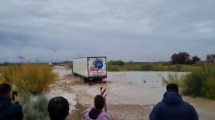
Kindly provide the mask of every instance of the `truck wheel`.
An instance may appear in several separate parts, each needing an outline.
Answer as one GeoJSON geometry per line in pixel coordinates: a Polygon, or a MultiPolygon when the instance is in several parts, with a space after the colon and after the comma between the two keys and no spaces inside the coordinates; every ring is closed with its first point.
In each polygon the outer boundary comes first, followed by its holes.
{"type": "Polygon", "coordinates": [[[102,78],[98,78],[97,81],[97,82],[101,83],[102,82],[102,78]]]}
{"type": "Polygon", "coordinates": [[[89,82],[88,78],[84,78],[84,83],[88,83],[89,82]]]}
{"type": "Polygon", "coordinates": [[[73,73],[74,77],[77,77],[77,74],[74,73],[74,75],[73,73]]]}

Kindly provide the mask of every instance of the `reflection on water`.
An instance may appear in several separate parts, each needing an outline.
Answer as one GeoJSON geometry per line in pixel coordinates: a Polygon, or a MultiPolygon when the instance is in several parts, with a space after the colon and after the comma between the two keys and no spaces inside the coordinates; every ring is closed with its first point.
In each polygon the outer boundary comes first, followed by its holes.
{"type": "Polygon", "coordinates": [[[164,77],[166,79],[168,78],[169,74],[177,74],[179,76],[185,75],[187,73],[183,72],[108,72],[108,80],[113,81],[117,81],[130,82],[143,84],[146,87],[162,87],[163,85],[162,77],[164,77]]]}

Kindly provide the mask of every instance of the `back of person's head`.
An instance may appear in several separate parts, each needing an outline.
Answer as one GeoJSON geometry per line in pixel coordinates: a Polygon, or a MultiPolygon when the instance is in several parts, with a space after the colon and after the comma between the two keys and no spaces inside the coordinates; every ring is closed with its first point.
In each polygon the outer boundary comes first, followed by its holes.
{"type": "Polygon", "coordinates": [[[48,104],[48,109],[49,115],[51,120],[65,120],[69,113],[69,104],[68,100],[63,97],[55,97],[51,99],[48,104]]]}
{"type": "Polygon", "coordinates": [[[168,83],[166,87],[166,89],[168,92],[171,91],[179,92],[179,89],[177,84],[173,83],[168,83]]]}
{"type": "Polygon", "coordinates": [[[94,105],[96,110],[102,110],[104,108],[105,102],[105,98],[101,95],[96,95],[94,99],[94,105]]]}
{"type": "Polygon", "coordinates": [[[6,83],[2,84],[0,84],[0,95],[2,96],[9,95],[9,94],[11,90],[11,85],[6,83]]]}

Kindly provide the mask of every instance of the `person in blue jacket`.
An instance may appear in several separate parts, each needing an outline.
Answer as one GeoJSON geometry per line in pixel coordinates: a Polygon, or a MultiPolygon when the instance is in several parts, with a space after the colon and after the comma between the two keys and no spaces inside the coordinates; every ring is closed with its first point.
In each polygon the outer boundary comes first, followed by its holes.
{"type": "Polygon", "coordinates": [[[199,120],[198,114],[197,113],[194,107],[187,102],[183,101],[183,100],[180,94],[179,93],[179,89],[177,85],[173,83],[169,83],[166,87],[166,91],[164,95],[163,96],[163,100],[157,104],[156,104],[151,113],[149,117],[149,120],[199,120]]]}
{"type": "Polygon", "coordinates": [[[0,120],[22,120],[23,118],[23,113],[22,108],[19,104],[19,103],[16,95],[15,97],[15,101],[11,101],[10,96],[11,87],[10,84],[0,84],[0,120]]]}

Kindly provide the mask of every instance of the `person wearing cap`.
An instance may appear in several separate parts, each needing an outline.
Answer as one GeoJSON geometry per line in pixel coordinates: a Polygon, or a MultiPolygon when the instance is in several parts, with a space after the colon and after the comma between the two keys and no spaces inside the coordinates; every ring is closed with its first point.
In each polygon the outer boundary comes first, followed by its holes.
{"type": "Polygon", "coordinates": [[[68,100],[63,97],[59,96],[60,97],[55,97],[50,100],[48,104],[48,109],[49,115],[51,120],[65,120],[66,118],[69,114],[69,104],[68,100]]]}
{"type": "Polygon", "coordinates": [[[105,98],[101,95],[96,95],[94,99],[94,108],[89,108],[91,107],[86,108],[86,110],[84,112],[83,120],[111,120],[111,119],[110,115],[103,111],[105,103],[105,98]]]}
{"type": "Polygon", "coordinates": [[[11,88],[10,84],[0,84],[0,120],[22,120],[23,118],[23,114],[22,107],[19,105],[18,96],[15,96],[15,100],[13,101],[11,100],[10,95],[11,88]]]}
{"type": "Polygon", "coordinates": [[[187,102],[183,101],[183,100],[180,94],[179,93],[179,89],[177,85],[173,83],[168,83],[166,87],[166,91],[163,96],[163,100],[157,104],[156,104],[151,113],[149,117],[149,120],[199,120],[198,114],[197,113],[194,107],[187,102]]]}

